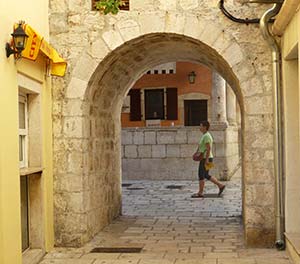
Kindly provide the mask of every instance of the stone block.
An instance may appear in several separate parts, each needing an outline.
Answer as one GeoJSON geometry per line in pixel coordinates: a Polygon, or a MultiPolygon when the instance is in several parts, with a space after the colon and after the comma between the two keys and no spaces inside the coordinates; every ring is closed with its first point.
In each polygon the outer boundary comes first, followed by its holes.
{"type": "Polygon", "coordinates": [[[205,23],[202,22],[204,21],[200,21],[198,17],[194,15],[188,14],[186,14],[185,24],[183,34],[190,37],[197,38],[198,38],[201,33],[205,30],[205,23]]]}
{"type": "Polygon", "coordinates": [[[121,158],[123,159],[125,156],[125,152],[124,148],[126,147],[122,146],[121,147],[121,158]]]}
{"type": "Polygon", "coordinates": [[[145,172],[150,172],[152,173],[153,171],[157,171],[157,165],[156,167],[157,162],[161,159],[147,159],[145,158],[140,160],[141,161],[140,166],[141,164],[141,171],[144,172],[140,175],[142,178],[142,174],[145,172]]]}
{"type": "Polygon", "coordinates": [[[226,135],[226,143],[237,143],[238,141],[238,130],[236,129],[232,130],[227,130],[226,135]]]}
{"type": "Polygon", "coordinates": [[[129,20],[124,20],[118,21],[116,25],[119,30],[122,37],[125,41],[128,41],[139,36],[140,34],[140,28],[138,24],[135,20],[131,19],[127,19],[129,20]]]}
{"type": "Polygon", "coordinates": [[[226,155],[227,157],[230,156],[238,155],[238,144],[234,143],[230,143],[232,144],[226,144],[226,155]]]}
{"type": "Polygon", "coordinates": [[[264,154],[264,159],[269,160],[273,160],[274,158],[274,152],[271,150],[266,150],[264,154]]]}
{"type": "Polygon", "coordinates": [[[198,0],[179,0],[179,4],[182,9],[185,10],[193,10],[198,8],[199,7],[199,3],[198,0]]]}
{"type": "Polygon", "coordinates": [[[259,185],[250,185],[246,186],[245,191],[245,195],[247,196],[249,204],[260,207],[261,206],[272,206],[274,202],[274,186],[267,184],[261,184],[259,185]]]}
{"type": "Polygon", "coordinates": [[[83,114],[83,106],[84,102],[82,100],[78,99],[69,99],[63,106],[63,111],[65,114],[65,116],[82,116],[83,114]]]}
{"type": "Polygon", "coordinates": [[[225,50],[224,55],[224,57],[227,61],[232,67],[237,64],[244,60],[244,56],[240,46],[236,43],[234,42],[225,50]]]}
{"type": "Polygon", "coordinates": [[[53,2],[52,0],[50,4],[49,2],[49,7],[51,10],[51,16],[54,13],[59,12],[63,12],[63,13],[67,12],[68,8],[68,3],[63,1],[58,0],[54,0],[53,2]]]}
{"type": "Polygon", "coordinates": [[[222,27],[221,27],[217,24],[207,23],[205,29],[206,30],[203,30],[200,37],[203,41],[206,44],[210,46],[215,42],[222,33],[222,27]]]}
{"type": "Polygon", "coordinates": [[[262,95],[260,96],[255,96],[248,98],[245,101],[245,110],[247,114],[253,115],[258,114],[256,115],[263,114],[271,114],[273,109],[272,107],[273,103],[272,100],[272,96],[267,95],[263,96],[262,95]]]}
{"type": "Polygon", "coordinates": [[[201,134],[198,130],[196,131],[195,131],[191,130],[193,131],[188,131],[187,134],[187,138],[188,144],[198,144],[199,140],[200,140],[201,134]]]}
{"type": "Polygon", "coordinates": [[[214,156],[219,157],[225,157],[226,155],[226,153],[225,144],[214,144],[214,150],[215,152],[213,154],[214,156]]]}
{"type": "Polygon", "coordinates": [[[264,115],[259,115],[247,116],[245,119],[245,130],[248,131],[255,131],[257,132],[262,131],[267,132],[265,131],[272,132],[273,130],[273,119],[271,114],[265,115],[267,114],[262,114],[264,115]]]}
{"type": "Polygon", "coordinates": [[[167,152],[166,156],[169,157],[180,157],[180,145],[168,145],[166,146],[167,148],[167,152]]]}
{"type": "Polygon", "coordinates": [[[253,148],[271,148],[273,144],[273,135],[271,133],[265,132],[260,132],[260,136],[258,138],[257,135],[253,134],[253,138],[251,146],[253,148]]]}
{"type": "Polygon", "coordinates": [[[197,147],[198,146],[194,145],[193,145],[184,144],[180,145],[180,157],[187,158],[191,158],[192,160],[192,156],[195,151],[196,151],[197,147]]]}
{"type": "Polygon", "coordinates": [[[211,134],[213,138],[214,143],[225,143],[225,131],[211,131],[211,134]]]}
{"type": "Polygon", "coordinates": [[[83,99],[87,86],[87,81],[86,81],[73,77],[70,82],[67,88],[66,97],[70,99],[73,98],[78,98],[83,99]]]}
{"type": "Polygon", "coordinates": [[[157,134],[157,144],[171,144],[175,143],[175,141],[176,131],[158,131],[157,134]]]}
{"type": "Polygon", "coordinates": [[[133,145],[126,145],[125,148],[125,157],[128,158],[137,158],[138,154],[137,156],[137,146],[133,145]]]}
{"type": "Polygon", "coordinates": [[[160,10],[165,10],[169,11],[172,10],[176,10],[177,4],[177,0],[167,0],[169,1],[163,0],[156,0],[158,1],[157,6],[158,6],[160,10]]]}
{"type": "MultiPolygon", "coordinates": [[[[76,65],[73,71],[73,76],[76,76],[77,79],[87,82],[89,81],[92,75],[95,71],[98,65],[99,65],[99,61],[89,56],[83,56],[78,60],[76,61],[76,65]]],[[[86,90],[85,88],[81,97],[83,96],[86,90]]],[[[77,41],[72,42],[75,43],[77,43],[77,41]]],[[[79,40],[78,40],[79,42],[81,41],[79,40]]]]}
{"type": "Polygon", "coordinates": [[[131,171],[140,171],[141,167],[141,159],[123,159],[122,162],[122,171],[123,173],[127,171],[128,171],[129,174],[130,172],[131,171]]]}
{"type": "Polygon", "coordinates": [[[138,157],[141,158],[150,158],[152,153],[152,150],[151,145],[139,145],[138,148],[138,157]]]}
{"type": "Polygon", "coordinates": [[[68,157],[68,172],[81,175],[79,174],[83,173],[83,168],[85,168],[87,164],[85,162],[85,157],[86,157],[90,156],[86,154],[75,150],[76,151],[73,151],[67,155],[68,157]]]}
{"type": "Polygon", "coordinates": [[[105,42],[110,49],[113,50],[119,46],[123,44],[124,41],[123,40],[119,31],[111,30],[107,31],[102,34],[102,37],[105,42]]]}
{"type": "Polygon", "coordinates": [[[144,134],[144,140],[145,144],[155,144],[157,143],[156,138],[156,132],[154,131],[145,131],[144,134]]]}
{"type": "Polygon", "coordinates": [[[188,142],[187,139],[187,131],[185,130],[178,129],[175,137],[175,143],[178,144],[186,144],[188,142]]]}
{"type": "Polygon", "coordinates": [[[49,24],[50,30],[52,33],[53,34],[59,34],[68,32],[68,28],[67,25],[68,18],[67,13],[59,11],[61,12],[57,13],[52,13],[51,17],[49,21],[50,22],[49,24]]]}
{"type": "Polygon", "coordinates": [[[109,52],[110,51],[105,43],[102,39],[97,39],[96,41],[92,43],[88,52],[93,58],[103,59],[109,52]]]}
{"type": "Polygon", "coordinates": [[[130,10],[153,10],[155,6],[154,3],[155,0],[142,0],[144,1],[138,0],[130,0],[130,10]]]}
{"type": "Polygon", "coordinates": [[[263,92],[264,84],[262,79],[258,76],[255,76],[249,80],[244,81],[246,82],[241,83],[241,87],[245,96],[249,97],[255,95],[264,93],[263,92]]]}
{"type": "Polygon", "coordinates": [[[164,31],[165,23],[165,18],[164,13],[160,12],[156,12],[150,11],[152,12],[145,12],[139,15],[139,23],[141,27],[141,33],[143,34],[147,34],[155,32],[162,32],[164,31]]]}
{"type": "Polygon", "coordinates": [[[153,145],[152,148],[152,157],[155,158],[165,158],[166,156],[166,146],[164,145],[153,145]]]}
{"type": "Polygon", "coordinates": [[[179,33],[183,33],[185,24],[185,16],[184,14],[176,13],[171,13],[169,12],[166,17],[166,21],[165,30],[168,32],[173,32],[178,34],[179,33]]]}
{"type": "Polygon", "coordinates": [[[78,117],[66,117],[64,118],[63,131],[66,137],[71,138],[79,138],[83,137],[83,126],[84,118],[78,117]]]}
{"type": "Polygon", "coordinates": [[[145,144],[144,143],[144,132],[136,131],[134,132],[133,133],[133,143],[137,145],[145,144]]]}
{"type": "Polygon", "coordinates": [[[133,144],[133,132],[125,130],[121,130],[123,131],[120,133],[122,133],[121,140],[122,145],[129,145],[133,144]]]}
{"type": "Polygon", "coordinates": [[[245,234],[246,246],[248,247],[259,248],[257,247],[264,248],[272,248],[274,245],[275,238],[276,236],[275,232],[275,228],[272,226],[264,228],[260,227],[252,227],[246,226],[245,229],[245,234]]]}
{"type": "Polygon", "coordinates": [[[83,181],[82,177],[75,174],[64,174],[59,177],[59,180],[55,180],[54,183],[54,188],[59,192],[78,192],[83,191],[83,181]]]}
{"type": "Polygon", "coordinates": [[[273,184],[274,180],[273,169],[273,165],[272,161],[269,161],[269,165],[267,161],[265,161],[259,160],[254,163],[252,161],[248,162],[244,160],[244,174],[245,184],[253,184],[268,183],[273,184]]]}

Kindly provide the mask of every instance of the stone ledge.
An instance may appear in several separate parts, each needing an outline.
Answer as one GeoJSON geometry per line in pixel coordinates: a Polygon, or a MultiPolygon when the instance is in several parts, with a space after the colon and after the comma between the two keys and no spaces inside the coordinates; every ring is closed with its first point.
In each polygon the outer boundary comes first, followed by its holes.
{"type": "Polygon", "coordinates": [[[287,249],[290,255],[294,261],[295,263],[299,263],[300,259],[300,233],[285,233],[286,240],[287,244],[287,249]]]}
{"type": "Polygon", "coordinates": [[[22,255],[22,264],[36,264],[40,262],[45,254],[45,252],[41,249],[28,249],[30,250],[26,250],[22,255]]]}
{"type": "Polygon", "coordinates": [[[26,176],[31,174],[42,173],[43,169],[42,167],[29,167],[27,168],[21,168],[20,171],[20,176],[26,176]]]}

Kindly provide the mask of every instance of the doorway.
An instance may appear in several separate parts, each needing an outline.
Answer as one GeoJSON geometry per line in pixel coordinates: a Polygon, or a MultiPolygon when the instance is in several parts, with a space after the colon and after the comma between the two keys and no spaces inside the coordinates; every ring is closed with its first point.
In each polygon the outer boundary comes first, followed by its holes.
{"type": "Polygon", "coordinates": [[[184,121],[185,126],[197,126],[200,124],[200,120],[201,121],[207,120],[208,115],[207,112],[207,100],[185,100],[184,103],[184,111],[185,123],[184,121]]]}

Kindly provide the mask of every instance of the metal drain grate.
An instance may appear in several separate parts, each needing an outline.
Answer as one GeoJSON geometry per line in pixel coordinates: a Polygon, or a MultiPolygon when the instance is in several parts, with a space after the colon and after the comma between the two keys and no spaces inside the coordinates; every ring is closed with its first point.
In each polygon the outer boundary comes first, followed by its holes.
{"type": "Polygon", "coordinates": [[[98,247],[91,250],[90,253],[139,253],[141,252],[143,248],[137,247],[131,247],[133,248],[125,247],[98,247]]]}
{"type": "Polygon", "coordinates": [[[141,187],[129,187],[126,189],[131,190],[142,190],[145,188],[141,187]]]}
{"type": "Polygon", "coordinates": [[[181,185],[169,185],[165,187],[168,189],[181,189],[184,187],[181,185]]]}
{"type": "Polygon", "coordinates": [[[128,187],[132,185],[133,184],[128,183],[124,183],[123,182],[122,187],[128,187]]]}

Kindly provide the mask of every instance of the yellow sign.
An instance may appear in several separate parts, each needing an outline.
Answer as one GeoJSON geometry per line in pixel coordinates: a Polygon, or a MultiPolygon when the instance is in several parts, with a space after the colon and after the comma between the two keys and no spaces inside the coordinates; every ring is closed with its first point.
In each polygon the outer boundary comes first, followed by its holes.
{"type": "Polygon", "coordinates": [[[65,60],[61,57],[59,55],[57,51],[41,36],[36,32],[27,24],[26,23],[23,27],[26,34],[29,36],[27,40],[26,48],[24,49],[22,53],[22,57],[35,61],[40,51],[46,56],[50,59],[51,63],[50,62],[51,68],[51,74],[53,75],[60,76],[64,76],[65,74],[67,64],[65,60]]]}

